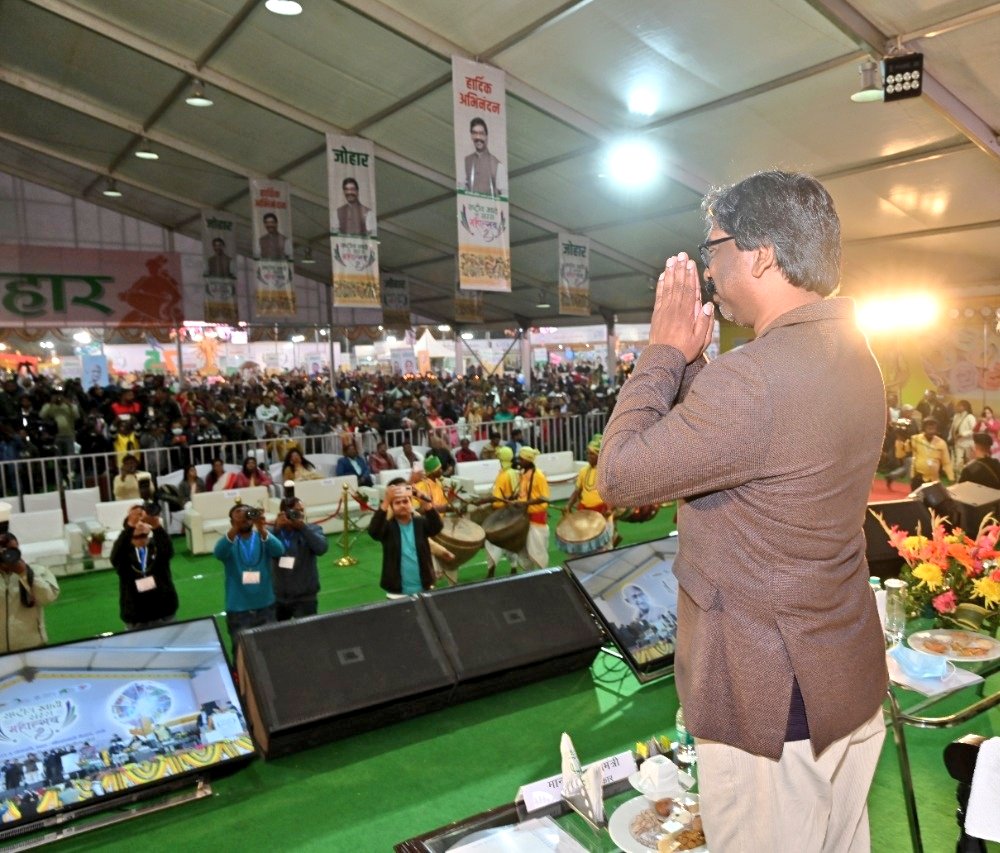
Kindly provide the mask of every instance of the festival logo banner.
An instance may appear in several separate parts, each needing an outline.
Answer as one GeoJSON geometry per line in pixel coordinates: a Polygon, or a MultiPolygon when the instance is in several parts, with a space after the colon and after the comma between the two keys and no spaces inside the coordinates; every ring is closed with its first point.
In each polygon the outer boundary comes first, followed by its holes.
{"type": "Polygon", "coordinates": [[[382,293],[381,298],[383,314],[383,325],[388,328],[395,329],[409,329],[411,325],[409,290],[409,283],[407,279],[385,275],[382,279],[382,293]]]}
{"type": "Polygon", "coordinates": [[[236,293],[236,221],[230,214],[217,211],[202,211],[204,305],[204,318],[205,322],[235,325],[238,320],[236,293]]]}
{"type": "Polygon", "coordinates": [[[505,78],[504,71],[459,57],[452,57],[453,79],[455,154],[460,288],[468,290],[511,291],[507,170],[507,152],[505,78]]]}
{"type": "Polygon", "coordinates": [[[255,264],[254,282],[255,312],[258,317],[286,317],[296,314],[292,259],[293,251],[289,186],[286,182],[250,178],[250,187],[253,235],[252,242],[255,264]]]}
{"type": "Polygon", "coordinates": [[[460,287],[456,290],[454,308],[454,318],[457,323],[473,323],[477,324],[483,322],[482,296],[478,291],[463,291],[460,287]]]}
{"type": "Polygon", "coordinates": [[[558,279],[559,313],[566,315],[590,316],[589,291],[590,272],[589,267],[589,238],[560,232],[558,236],[558,279]]]}
{"type": "Polygon", "coordinates": [[[327,160],[328,168],[332,271],[335,305],[342,307],[379,307],[381,303],[379,281],[377,227],[375,200],[374,144],[359,138],[327,134],[327,160]]]}

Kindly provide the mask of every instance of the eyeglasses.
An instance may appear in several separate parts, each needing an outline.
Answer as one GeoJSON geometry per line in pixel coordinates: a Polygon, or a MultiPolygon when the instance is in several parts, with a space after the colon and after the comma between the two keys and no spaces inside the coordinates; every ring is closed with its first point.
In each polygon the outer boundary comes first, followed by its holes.
{"type": "Polygon", "coordinates": [[[700,258],[704,267],[707,268],[710,264],[712,257],[709,253],[709,248],[731,240],[735,240],[735,236],[728,236],[706,241],[697,246],[700,258]]]}

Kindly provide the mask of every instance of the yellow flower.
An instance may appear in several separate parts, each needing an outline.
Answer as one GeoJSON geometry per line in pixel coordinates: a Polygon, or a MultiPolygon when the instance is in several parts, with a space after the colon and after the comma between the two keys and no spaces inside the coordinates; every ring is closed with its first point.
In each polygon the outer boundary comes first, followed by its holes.
{"type": "Polygon", "coordinates": [[[912,570],[912,574],[919,579],[921,585],[925,585],[931,590],[937,590],[942,588],[943,584],[943,571],[940,566],[929,562],[924,562],[919,564],[912,570]]]}
{"type": "Polygon", "coordinates": [[[915,535],[906,537],[901,543],[900,550],[905,549],[911,554],[916,554],[929,540],[924,536],[915,535]]]}
{"type": "Polygon", "coordinates": [[[973,586],[976,594],[984,599],[990,607],[1000,605],[1000,581],[993,580],[987,576],[974,581],[973,586]]]}

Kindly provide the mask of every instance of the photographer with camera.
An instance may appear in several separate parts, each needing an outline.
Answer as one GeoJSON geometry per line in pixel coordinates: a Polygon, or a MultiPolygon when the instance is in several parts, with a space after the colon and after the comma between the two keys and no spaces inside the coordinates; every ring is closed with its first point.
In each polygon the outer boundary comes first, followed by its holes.
{"type": "Polygon", "coordinates": [[[119,579],[120,617],[128,630],[166,624],[173,621],[178,607],[178,597],[173,583],[170,564],[173,553],[172,543],[161,522],[159,504],[149,501],[144,504],[133,506],[126,516],[122,530],[112,548],[111,560],[119,579]]]}
{"type": "Polygon", "coordinates": [[[432,589],[435,581],[429,538],[438,535],[443,528],[441,519],[428,496],[416,490],[402,478],[396,478],[388,484],[385,499],[372,517],[368,531],[373,539],[382,543],[383,551],[382,571],[380,585],[391,599],[432,589]],[[419,500],[423,516],[413,512],[412,499],[419,500]]]}
{"type": "Polygon", "coordinates": [[[0,578],[4,591],[2,609],[3,630],[0,636],[0,652],[15,651],[45,645],[47,641],[43,609],[59,596],[60,589],[55,578],[44,565],[34,569],[24,562],[17,539],[11,532],[0,533],[0,578]]]}
{"type": "Polygon", "coordinates": [[[276,620],[281,621],[313,615],[318,612],[317,597],[320,586],[317,558],[328,551],[328,542],[320,525],[305,522],[305,509],[302,501],[294,496],[294,483],[290,481],[284,484],[285,496],[281,501],[280,510],[273,526],[274,535],[280,539],[284,547],[284,554],[272,561],[272,570],[276,600],[276,620]]]}
{"type": "Polygon", "coordinates": [[[224,564],[226,624],[234,644],[240,631],[276,621],[276,598],[272,577],[272,561],[284,555],[284,547],[279,537],[268,532],[264,510],[238,503],[229,511],[230,529],[215,545],[214,556],[224,564]]]}

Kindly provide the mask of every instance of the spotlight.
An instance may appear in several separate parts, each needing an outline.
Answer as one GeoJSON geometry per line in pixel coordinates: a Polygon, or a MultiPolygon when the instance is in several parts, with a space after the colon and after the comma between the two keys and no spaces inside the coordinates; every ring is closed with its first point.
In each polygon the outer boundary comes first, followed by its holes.
{"type": "Polygon", "coordinates": [[[446,324],[441,324],[437,326],[437,330],[443,332],[447,332],[451,330],[450,325],[446,324]]]}
{"type": "Polygon", "coordinates": [[[212,106],[214,102],[205,94],[204,85],[201,80],[195,80],[193,88],[191,92],[184,101],[189,105],[195,107],[208,107],[212,106]]]}
{"type": "Polygon", "coordinates": [[[660,156],[656,149],[644,140],[632,140],[619,143],[611,150],[608,160],[608,166],[611,177],[625,187],[636,188],[652,183],[661,170],[660,156]]]}
{"type": "Polygon", "coordinates": [[[154,161],[159,159],[159,155],[151,149],[148,140],[144,139],[134,153],[136,157],[140,159],[154,161]]]}
{"type": "Polygon", "coordinates": [[[265,8],[272,13],[284,16],[295,16],[300,14],[303,10],[301,4],[295,0],[266,0],[265,4],[265,8]]]}
{"type": "Polygon", "coordinates": [[[870,59],[858,67],[862,80],[861,88],[851,95],[851,101],[858,103],[863,103],[879,101],[883,100],[884,96],[883,90],[878,81],[878,64],[870,59]]]}
{"type": "Polygon", "coordinates": [[[465,332],[461,334],[461,338],[466,341],[472,340],[474,337],[473,333],[469,332],[465,332]]]}
{"type": "Polygon", "coordinates": [[[111,198],[119,198],[123,196],[123,194],[117,187],[115,179],[109,178],[106,186],[102,193],[105,196],[111,198]]]}
{"type": "Polygon", "coordinates": [[[300,263],[304,265],[314,265],[316,262],[313,257],[312,250],[312,246],[306,246],[303,252],[303,256],[300,263]]]}
{"type": "Polygon", "coordinates": [[[884,98],[886,102],[918,97],[922,94],[923,66],[923,53],[913,53],[900,56],[887,57],[884,62],[884,98]]]}
{"type": "Polygon", "coordinates": [[[302,343],[305,339],[304,335],[301,334],[291,335],[291,342],[296,343],[302,343]]]}

